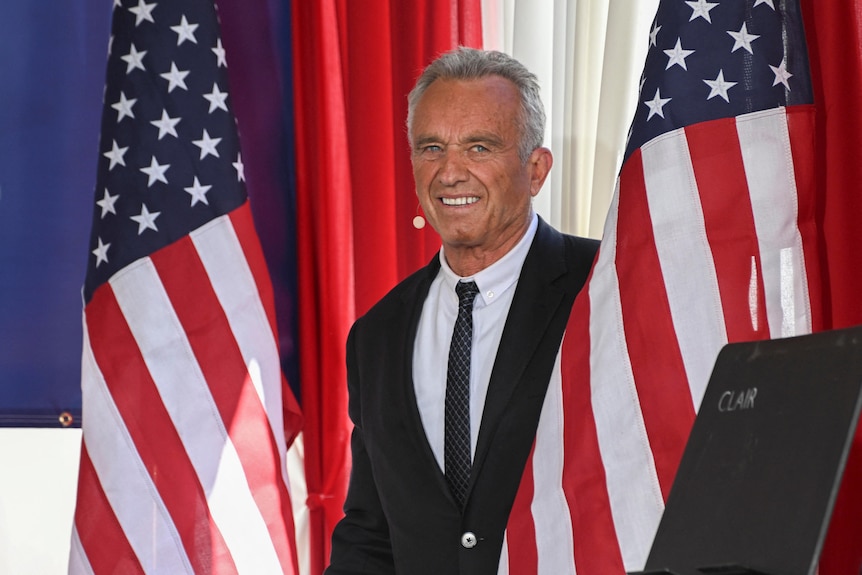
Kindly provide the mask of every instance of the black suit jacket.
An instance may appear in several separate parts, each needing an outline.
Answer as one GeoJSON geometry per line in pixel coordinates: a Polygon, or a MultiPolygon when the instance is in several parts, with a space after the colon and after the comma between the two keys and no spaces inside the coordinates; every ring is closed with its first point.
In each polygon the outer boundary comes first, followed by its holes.
{"type": "Polygon", "coordinates": [[[496,574],[507,520],[535,434],[545,394],[574,298],[586,280],[599,242],[560,234],[541,220],[522,269],[492,371],[477,443],[464,511],[454,500],[424,432],[415,397],[412,370],[413,345],[423,304],[440,266],[438,258],[399,284],[352,327],[347,342],[349,413],[355,426],[351,440],[353,461],[344,517],[333,531],[330,575],[397,573],[403,575],[496,574]],[[469,532],[479,540],[473,548],[462,545],[462,535],[469,532]]]}

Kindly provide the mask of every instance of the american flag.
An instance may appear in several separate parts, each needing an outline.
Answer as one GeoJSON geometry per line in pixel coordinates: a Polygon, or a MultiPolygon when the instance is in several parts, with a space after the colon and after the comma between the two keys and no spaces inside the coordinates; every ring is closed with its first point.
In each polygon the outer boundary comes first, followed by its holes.
{"type": "Polygon", "coordinates": [[[69,573],[297,573],[292,512],[285,467],[286,445],[294,432],[298,412],[280,370],[272,289],[249,209],[237,129],[229,99],[225,51],[221,43],[215,6],[208,0],[159,1],[114,0],[90,251],[84,290],[84,342],[82,358],[83,439],[69,573]]]}
{"type": "Polygon", "coordinates": [[[728,342],[805,334],[821,326],[814,218],[813,138],[814,115],[806,49],[799,6],[791,0],[662,0],[648,38],[650,43],[638,105],[596,263],[588,283],[574,305],[529,462],[509,522],[503,558],[500,573],[608,574],[643,568],[686,441],[719,349],[728,342]]]}

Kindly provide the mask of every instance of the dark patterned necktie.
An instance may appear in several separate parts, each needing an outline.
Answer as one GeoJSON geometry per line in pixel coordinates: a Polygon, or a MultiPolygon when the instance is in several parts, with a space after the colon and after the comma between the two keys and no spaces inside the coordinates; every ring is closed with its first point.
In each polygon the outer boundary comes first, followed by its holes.
{"type": "Polygon", "coordinates": [[[474,282],[459,282],[455,288],[459,298],[459,309],[451,341],[448,364],[445,403],[445,434],[444,455],[445,475],[451,491],[458,502],[463,508],[471,470],[470,401],[470,363],[473,325],[472,320],[472,312],[474,299],[479,290],[474,282]]]}

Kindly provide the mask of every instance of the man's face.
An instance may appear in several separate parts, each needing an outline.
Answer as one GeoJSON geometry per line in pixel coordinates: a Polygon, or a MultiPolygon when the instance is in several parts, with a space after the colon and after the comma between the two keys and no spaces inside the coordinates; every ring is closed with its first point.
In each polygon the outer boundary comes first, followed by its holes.
{"type": "Polygon", "coordinates": [[[476,257],[490,258],[490,264],[511,249],[523,235],[529,224],[531,198],[538,192],[550,167],[550,152],[543,148],[534,151],[525,163],[519,157],[520,130],[520,97],[515,84],[501,77],[490,76],[474,80],[437,80],[428,87],[415,108],[412,127],[412,162],[417,194],[427,218],[442,239],[448,257],[467,252],[476,257]]]}

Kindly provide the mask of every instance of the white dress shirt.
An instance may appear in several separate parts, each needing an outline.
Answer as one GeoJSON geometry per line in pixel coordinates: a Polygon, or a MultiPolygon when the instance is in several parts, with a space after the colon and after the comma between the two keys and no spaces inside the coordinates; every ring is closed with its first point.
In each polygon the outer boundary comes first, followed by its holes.
{"type": "Polygon", "coordinates": [[[521,270],[537,229],[537,216],[534,212],[531,223],[525,235],[514,248],[498,261],[471,277],[462,278],[455,274],[447,263],[442,247],[439,256],[442,267],[433,281],[423,307],[415,340],[412,368],[414,385],[419,411],[425,431],[440,468],[444,470],[444,411],[449,349],[458,310],[458,298],[454,286],[460,280],[476,282],[479,292],[474,301],[470,381],[470,405],[471,459],[474,454],[487,391],[500,340],[521,270]]]}

